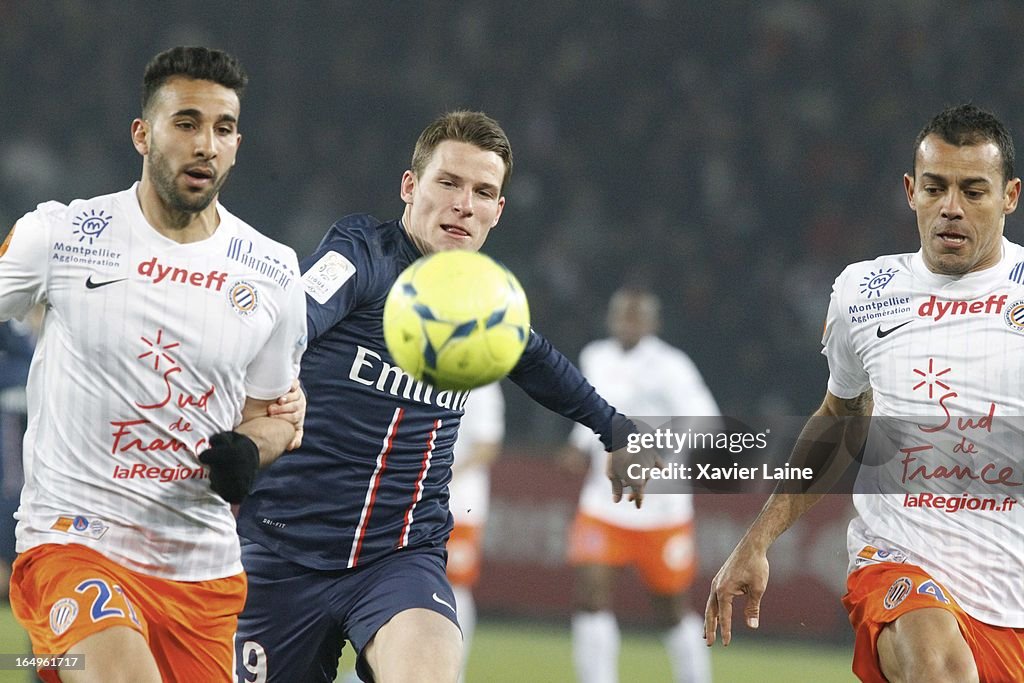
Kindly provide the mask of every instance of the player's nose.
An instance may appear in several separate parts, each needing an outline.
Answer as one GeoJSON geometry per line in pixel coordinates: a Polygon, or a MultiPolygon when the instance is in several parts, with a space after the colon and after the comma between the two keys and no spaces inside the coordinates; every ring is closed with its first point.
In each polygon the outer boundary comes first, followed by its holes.
{"type": "Polygon", "coordinates": [[[455,211],[465,216],[472,215],[474,211],[473,204],[473,193],[471,189],[467,189],[457,194],[453,207],[455,211]]]}
{"type": "Polygon", "coordinates": [[[959,192],[955,191],[951,191],[946,194],[941,207],[941,216],[947,220],[952,219],[961,218],[964,216],[962,198],[959,192]]]}
{"type": "Polygon", "coordinates": [[[198,157],[208,159],[215,155],[215,132],[212,126],[200,128],[194,137],[194,143],[195,147],[194,154],[198,157]]]}

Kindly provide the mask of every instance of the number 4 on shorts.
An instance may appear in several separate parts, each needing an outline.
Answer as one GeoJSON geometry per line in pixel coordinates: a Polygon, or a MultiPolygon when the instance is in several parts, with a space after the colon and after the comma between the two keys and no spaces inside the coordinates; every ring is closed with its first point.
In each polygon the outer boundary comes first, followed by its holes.
{"type": "Polygon", "coordinates": [[[941,587],[933,580],[929,579],[918,587],[916,592],[920,594],[930,595],[939,601],[946,604],[950,602],[941,587]]]}

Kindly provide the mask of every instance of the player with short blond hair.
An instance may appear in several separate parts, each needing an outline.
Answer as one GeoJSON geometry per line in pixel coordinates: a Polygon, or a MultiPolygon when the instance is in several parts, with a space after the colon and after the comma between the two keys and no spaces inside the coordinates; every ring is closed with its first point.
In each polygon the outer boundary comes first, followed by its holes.
{"type": "MultiPolygon", "coordinates": [[[[511,148],[499,123],[481,111],[453,111],[436,118],[421,133],[411,168],[403,173],[399,188],[404,207],[401,217],[383,223],[365,214],[345,216],[330,228],[315,252],[302,261],[308,308],[309,349],[303,357],[302,382],[310,397],[303,447],[265,470],[238,514],[243,560],[249,580],[249,596],[238,626],[237,677],[250,683],[332,682],[345,639],[356,649],[358,676],[381,683],[421,680],[456,682],[464,659],[454,594],[446,574],[445,545],[453,524],[447,501],[453,451],[469,392],[440,390],[401,371],[387,350],[383,335],[383,304],[400,274],[420,257],[449,249],[479,250],[500,219],[505,203],[504,189],[512,164],[511,148]]],[[[630,479],[624,447],[635,426],[602,398],[571,363],[541,335],[531,329],[523,355],[508,376],[535,400],[598,433],[611,455],[613,496],[627,486],[639,505],[646,479],[630,479]]]]}

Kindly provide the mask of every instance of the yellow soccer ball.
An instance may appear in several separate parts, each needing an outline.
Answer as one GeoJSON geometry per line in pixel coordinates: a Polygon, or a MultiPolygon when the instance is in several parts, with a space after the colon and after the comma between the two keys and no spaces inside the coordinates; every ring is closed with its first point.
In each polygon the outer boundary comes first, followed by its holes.
{"type": "Polygon", "coordinates": [[[384,307],[383,328],[387,348],[395,363],[405,372],[442,390],[465,390],[491,383],[505,376],[517,363],[527,343],[530,328],[528,302],[520,283],[508,269],[482,253],[451,249],[420,258],[405,269],[391,288],[384,307]]]}

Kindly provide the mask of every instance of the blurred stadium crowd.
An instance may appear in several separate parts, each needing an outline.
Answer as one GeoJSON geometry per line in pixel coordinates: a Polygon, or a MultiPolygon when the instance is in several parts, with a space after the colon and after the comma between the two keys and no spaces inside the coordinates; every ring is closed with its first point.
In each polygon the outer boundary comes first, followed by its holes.
{"type": "MultiPolygon", "coordinates": [[[[1024,140],[1024,59],[1018,32],[1024,21],[1024,4],[998,1],[948,4],[938,0],[868,0],[864,2],[611,0],[594,3],[312,2],[306,3],[16,1],[0,3],[0,222],[6,227],[41,200],[91,196],[124,188],[137,176],[140,162],[127,137],[130,121],[138,113],[139,75],[149,55],[175,44],[208,44],[238,54],[252,78],[243,106],[241,159],[223,200],[234,212],[306,255],[334,218],[367,210],[385,219],[398,215],[398,182],[418,130],[441,111],[463,107],[483,109],[503,123],[512,141],[517,161],[504,216],[486,249],[518,273],[530,297],[535,326],[573,358],[586,340],[603,335],[604,306],[610,292],[624,281],[650,285],[666,303],[664,337],[692,355],[726,414],[805,414],[818,405],[828,373],[818,343],[831,282],[844,264],[882,253],[916,249],[915,223],[902,194],[901,173],[910,170],[913,139],[921,123],[945,104],[967,99],[994,110],[1024,140]]],[[[508,445],[528,448],[562,439],[569,426],[510,390],[508,445]]],[[[1007,235],[1024,238],[1011,217],[1007,235]]]]}

